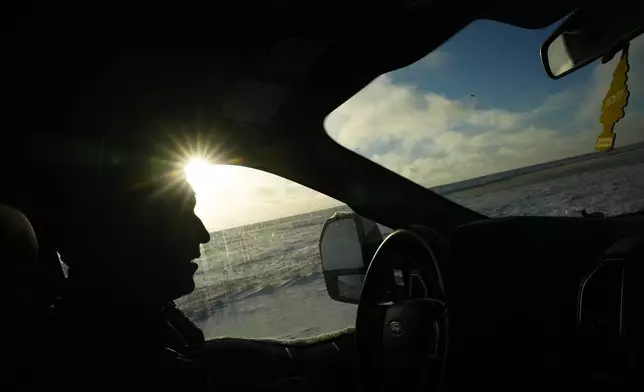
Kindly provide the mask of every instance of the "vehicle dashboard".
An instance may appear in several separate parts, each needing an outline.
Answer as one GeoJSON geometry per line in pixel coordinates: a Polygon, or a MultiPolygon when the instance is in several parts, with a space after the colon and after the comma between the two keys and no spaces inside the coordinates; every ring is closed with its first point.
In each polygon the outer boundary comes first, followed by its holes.
{"type": "MultiPolygon", "coordinates": [[[[561,385],[598,386],[596,376],[611,383],[625,376],[619,371],[590,377],[588,364],[599,359],[612,364],[621,357],[612,354],[624,348],[624,337],[580,336],[578,317],[579,295],[581,284],[609,247],[621,239],[632,237],[642,231],[644,221],[641,217],[616,218],[510,217],[475,222],[460,227],[450,239],[452,256],[446,270],[447,293],[450,312],[450,340],[451,370],[456,369],[461,377],[451,376],[452,384],[470,383],[475,379],[478,386],[488,384],[498,387],[540,389],[556,380],[561,385]]],[[[624,292],[625,313],[636,308],[634,290],[624,292]]],[[[632,318],[632,327],[639,326],[639,318],[632,318]]],[[[639,275],[639,270],[631,269],[631,273],[639,275]]],[[[596,366],[605,373],[606,367],[596,366]]],[[[634,333],[630,337],[638,341],[634,333]]]]}

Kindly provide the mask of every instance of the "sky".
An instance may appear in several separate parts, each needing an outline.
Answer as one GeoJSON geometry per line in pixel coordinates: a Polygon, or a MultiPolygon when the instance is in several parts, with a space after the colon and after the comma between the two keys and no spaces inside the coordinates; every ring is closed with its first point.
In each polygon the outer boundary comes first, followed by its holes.
{"type": "MultiPolygon", "coordinates": [[[[591,152],[602,127],[599,121],[601,103],[609,87],[618,56],[606,65],[594,63],[559,80],[551,80],[543,69],[539,55],[540,44],[549,36],[554,26],[541,30],[525,30],[491,21],[476,21],[436,50],[411,66],[380,76],[328,116],[324,124],[329,136],[344,146],[424,186],[431,187],[534,164],[591,152]]],[[[335,200],[287,180],[249,168],[218,166],[200,169],[197,181],[192,181],[197,193],[197,213],[211,231],[322,209],[340,204],[335,200]]],[[[644,140],[644,35],[631,43],[629,85],[631,94],[625,117],[616,126],[616,147],[644,140]]]]}

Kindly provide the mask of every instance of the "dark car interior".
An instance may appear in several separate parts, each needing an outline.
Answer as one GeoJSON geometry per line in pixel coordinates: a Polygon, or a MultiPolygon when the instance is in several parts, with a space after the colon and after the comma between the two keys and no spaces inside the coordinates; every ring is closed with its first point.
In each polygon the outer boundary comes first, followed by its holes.
{"type": "MultiPolygon", "coordinates": [[[[644,249],[643,216],[558,218],[538,217],[487,218],[414,183],[338,145],[327,136],[322,125],[326,115],[381,74],[416,62],[475,19],[489,19],[531,30],[553,24],[579,6],[578,0],[523,2],[497,0],[474,2],[438,1],[371,1],[253,4],[231,10],[217,4],[118,10],[90,11],[59,5],[14,7],[3,61],[4,125],[9,134],[0,145],[4,176],[0,202],[19,209],[24,198],[37,197],[21,190],[53,159],[62,161],[94,148],[105,139],[125,150],[146,154],[160,151],[173,140],[224,141],[232,163],[263,170],[294,181],[346,203],[356,213],[389,227],[407,230],[376,252],[363,290],[356,329],[297,343],[228,339],[207,341],[202,358],[220,390],[353,391],[357,389],[548,390],[606,390],[639,389],[642,385],[640,292],[644,249]],[[404,345],[392,344],[383,322],[388,316],[380,313],[378,266],[391,264],[403,253],[435,289],[441,305],[416,302],[415,315],[436,312],[437,317],[419,318],[419,328],[404,345]],[[414,348],[431,341],[432,359],[414,348]]],[[[13,336],[3,384],[15,386],[14,373],[37,378],[38,333],[47,328],[47,304],[55,299],[65,280],[52,243],[16,240],[38,234],[39,224],[8,208],[0,210],[0,247],[4,278],[22,274],[36,277],[26,286],[3,285],[3,335],[13,336]]]]}

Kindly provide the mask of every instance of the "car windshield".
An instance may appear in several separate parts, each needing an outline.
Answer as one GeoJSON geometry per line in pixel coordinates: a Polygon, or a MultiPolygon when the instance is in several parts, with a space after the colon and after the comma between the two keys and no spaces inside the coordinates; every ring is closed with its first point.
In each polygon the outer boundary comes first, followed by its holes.
{"type": "MultiPolygon", "coordinates": [[[[327,117],[325,126],[332,138],[372,160],[469,207],[489,215],[580,215],[581,209],[616,214],[644,208],[640,198],[644,193],[644,154],[639,154],[642,137],[643,100],[644,41],[640,38],[631,44],[629,83],[632,95],[624,118],[617,125],[617,148],[609,153],[593,153],[594,143],[601,130],[599,122],[600,108],[616,65],[614,60],[604,65],[594,64],[558,81],[549,80],[538,58],[540,44],[553,28],[534,32],[487,21],[474,23],[433,53],[411,66],[380,77],[327,117]]],[[[212,165],[195,158],[186,167],[186,173],[197,194],[196,212],[210,232],[211,242],[202,245],[195,279],[196,291],[176,301],[180,309],[201,328],[207,338],[224,336],[289,339],[308,338],[339,331],[355,325],[356,305],[332,300],[327,292],[326,277],[321,268],[320,237],[325,220],[349,208],[337,200],[275,175],[244,167],[212,165]]],[[[391,230],[379,227],[384,234],[391,230]]]]}
{"type": "Polygon", "coordinates": [[[603,128],[599,121],[603,99],[607,94],[620,54],[604,65],[598,61],[560,80],[551,80],[543,69],[539,55],[540,45],[554,31],[554,26],[539,30],[527,30],[491,21],[477,21],[421,60],[405,68],[380,76],[327,117],[324,126],[331,137],[344,146],[393,171],[469,208],[490,216],[525,215],[563,216],[580,216],[582,211],[616,215],[644,209],[644,144],[644,69],[644,36],[633,40],[630,45],[628,83],[630,95],[625,117],[615,125],[615,150],[595,153],[595,143],[603,128]]]}

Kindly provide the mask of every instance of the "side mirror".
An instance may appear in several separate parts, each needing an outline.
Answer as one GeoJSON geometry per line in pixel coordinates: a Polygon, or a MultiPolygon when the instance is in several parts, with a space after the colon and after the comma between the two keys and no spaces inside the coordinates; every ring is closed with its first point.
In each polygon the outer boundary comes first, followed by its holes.
{"type": "Polygon", "coordinates": [[[328,294],[333,299],[337,301],[357,304],[359,300],[363,281],[367,268],[378,247],[383,240],[383,232],[388,230],[373,222],[354,213],[338,212],[324,222],[319,243],[323,271],[328,294]]]}
{"type": "Polygon", "coordinates": [[[612,4],[600,3],[576,10],[560,25],[542,45],[541,54],[543,65],[548,75],[553,79],[558,79],[579,69],[600,58],[605,62],[609,61],[616,53],[644,31],[644,2],[623,2],[619,0],[612,4]]]}

